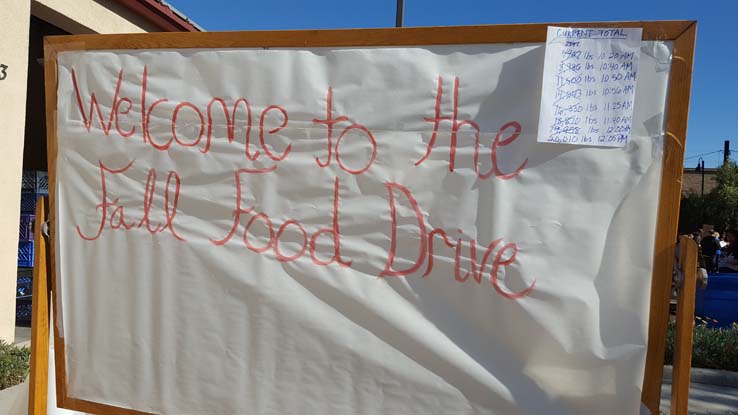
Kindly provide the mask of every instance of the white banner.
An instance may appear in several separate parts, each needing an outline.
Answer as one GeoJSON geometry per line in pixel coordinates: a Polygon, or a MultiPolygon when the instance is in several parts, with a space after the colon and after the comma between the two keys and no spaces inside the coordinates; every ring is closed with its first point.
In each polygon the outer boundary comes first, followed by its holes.
{"type": "Polygon", "coordinates": [[[643,41],[630,142],[623,149],[537,143],[544,51],[543,44],[519,44],[393,48],[87,51],[59,54],[56,257],[69,397],[161,414],[637,414],[646,353],[648,313],[670,45],[643,41]]]}

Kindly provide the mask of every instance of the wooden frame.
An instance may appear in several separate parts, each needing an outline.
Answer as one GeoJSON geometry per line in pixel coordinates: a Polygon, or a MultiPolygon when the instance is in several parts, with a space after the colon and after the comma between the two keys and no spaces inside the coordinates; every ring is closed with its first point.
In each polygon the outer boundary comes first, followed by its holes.
{"type": "Polygon", "coordinates": [[[690,382],[690,373],[692,353],[692,343],[694,323],[694,313],[696,289],[696,272],[698,261],[698,253],[697,244],[690,238],[683,235],[680,239],[679,266],[682,277],[677,283],[678,292],[677,301],[676,326],[674,346],[673,370],[671,396],[671,414],[688,414],[688,405],[690,382]]]}
{"type": "MultiPolygon", "coordinates": [[[[641,400],[653,413],[658,414],[663,370],[663,362],[677,230],[681,184],[696,29],[696,21],[562,23],[453,27],[341,30],[275,31],[203,33],[163,33],[112,35],[76,35],[45,38],[45,61],[47,136],[49,176],[49,215],[51,224],[55,224],[55,178],[57,149],[56,126],[57,82],[57,52],[81,50],[187,48],[303,47],[392,46],[546,42],[547,26],[598,27],[639,27],[643,29],[643,40],[673,41],[673,57],[668,88],[665,141],[650,306],[647,360],[641,400]]],[[[54,323],[54,339],[56,367],[57,403],[62,407],[87,412],[128,415],[143,415],[142,412],[72,398],[67,395],[64,350],[64,341],[54,323]]],[[[39,360],[35,367],[34,381],[40,385],[44,380],[43,363],[37,352],[43,347],[41,339],[48,328],[34,319],[34,336],[38,341],[35,357],[39,360]]],[[[57,304],[55,242],[54,227],[51,226],[49,271],[54,304],[57,304]]],[[[28,400],[45,399],[45,391],[37,390],[28,400]]],[[[39,305],[38,313],[45,313],[39,305]]],[[[34,290],[34,308],[37,306],[34,290]]],[[[55,312],[55,321],[61,316],[55,312]]]]}
{"type": "Polygon", "coordinates": [[[48,218],[48,199],[45,197],[38,200],[35,212],[34,235],[34,261],[32,291],[32,329],[28,414],[47,414],[48,373],[49,327],[49,309],[51,288],[49,282],[48,265],[47,260],[49,259],[47,242],[42,233],[42,226],[48,218]]]}

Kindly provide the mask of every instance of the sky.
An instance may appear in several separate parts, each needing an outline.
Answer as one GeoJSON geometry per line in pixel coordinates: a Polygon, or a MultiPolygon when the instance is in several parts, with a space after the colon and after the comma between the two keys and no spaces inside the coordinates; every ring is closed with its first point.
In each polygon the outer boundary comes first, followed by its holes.
{"type": "MultiPolygon", "coordinates": [[[[685,163],[686,167],[695,167],[701,155],[707,167],[717,167],[723,160],[722,150],[724,140],[731,140],[732,159],[738,160],[738,52],[734,42],[738,40],[738,0],[623,0],[615,1],[569,0],[565,2],[521,0],[511,1],[477,0],[405,0],[405,26],[434,26],[521,23],[644,20],[698,20],[698,26],[685,163]]],[[[393,27],[395,23],[395,0],[367,0],[361,1],[317,0],[307,1],[291,0],[269,1],[225,0],[167,0],[175,7],[208,31],[358,28],[393,27]]]]}

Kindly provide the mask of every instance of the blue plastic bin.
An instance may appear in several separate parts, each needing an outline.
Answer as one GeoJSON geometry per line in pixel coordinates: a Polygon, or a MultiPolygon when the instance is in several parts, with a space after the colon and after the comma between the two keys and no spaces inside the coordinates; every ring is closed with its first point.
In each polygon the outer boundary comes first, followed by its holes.
{"type": "Polygon", "coordinates": [[[19,241],[18,258],[18,267],[25,267],[23,268],[33,267],[34,257],[34,241],[19,241]]]}
{"type": "Polygon", "coordinates": [[[27,192],[23,192],[21,195],[21,201],[20,205],[22,214],[35,214],[37,200],[44,194],[27,192]]]}
{"type": "Polygon", "coordinates": [[[28,214],[20,214],[19,231],[19,241],[33,241],[33,223],[36,215],[28,214]]]}
{"type": "Polygon", "coordinates": [[[708,284],[706,289],[697,289],[695,305],[695,315],[704,318],[708,319],[708,326],[713,327],[730,327],[734,322],[738,324],[738,274],[710,274],[708,278],[708,284]]]}
{"type": "Polygon", "coordinates": [[[30,326],[32,314],[32,296],[33,274],[33,268],[19,268],[17,274],[16,307],[16,326],[30,326]]]}
{"type": "Polygon", "coordinates": [[[48,194],[48,173],[41,171],[23,171],[22,178],[22,191],[27,192],[44,194],[48,194]]]}

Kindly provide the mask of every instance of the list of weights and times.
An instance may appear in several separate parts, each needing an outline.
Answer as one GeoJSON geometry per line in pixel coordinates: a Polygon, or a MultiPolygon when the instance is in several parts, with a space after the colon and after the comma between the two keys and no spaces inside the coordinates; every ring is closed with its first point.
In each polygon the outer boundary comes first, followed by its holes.
{"type": "Polygon", "coordinates": [[[624,147],[628,142],[631,134],[642,29],[622,28],[573,28],[549,27],[545,53],[544,72],[538,136],[540,142],[612,147],[624,147]]]}

